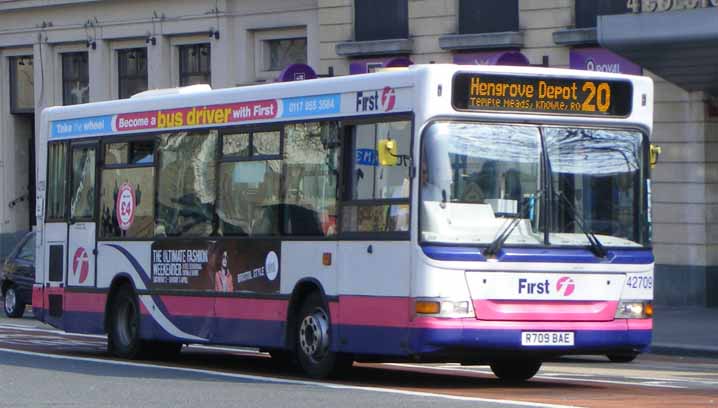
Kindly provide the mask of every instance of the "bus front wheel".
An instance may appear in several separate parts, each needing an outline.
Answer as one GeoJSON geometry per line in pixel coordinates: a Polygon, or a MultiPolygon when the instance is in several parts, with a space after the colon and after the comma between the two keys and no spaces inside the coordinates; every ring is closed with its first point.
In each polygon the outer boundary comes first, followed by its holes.
{"type": "Polygon", "coordinates": [[[298,316],[295,335],[296,342],[295,347],[298,362],[302,368],[311,378],[323,378],[339,374],[342,370],[351,366],[352,360],[344,355],[330,350],[330,336],[331,330],[328,309],[325,305],[320,294],[315,292],[307,297],[303,303],[298,316]]]}
{"type": "Polygon", "coordinates": [[[503,360],[499,361],[496,361],[490,364],[492,372],[500,379],[504,381],[515,382],[520,382],[525,381],[533,377],[539,370],[542,364],[542,362],[538,360],[503,360]]]}
{"type": "Polygon", "coordinates": [[[608,354],[607,356],[610,361],[616,363],[628,363],[633,361],[637,358],[638,354],[638,353],[633,352],[630,352],[626,353],[618,353],[608,354]]]}
{"type": "Polygon", "coordinates": [[[139,337],[140,311],[137,298],[132,288],[128,285],[124,285],[118,289],[113,297],[110,307],[110,320],[108,338],[108,349],[111,354],[121,358],[134,359],[140,355],[142,343],[139,337]]]}

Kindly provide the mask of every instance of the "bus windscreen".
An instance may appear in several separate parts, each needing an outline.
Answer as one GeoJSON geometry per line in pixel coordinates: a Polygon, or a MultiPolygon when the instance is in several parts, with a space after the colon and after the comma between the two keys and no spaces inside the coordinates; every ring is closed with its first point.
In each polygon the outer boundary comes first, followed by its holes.
{"type": "Polygon", "coordinates": [[[528,76],[503,75],[472,73],[457,73],[453,79],[452,103],[455,109],[473,111],[500,111],[547,114],[564,114],[598,116],[625,117],[631,113],[633,88],[630,82],[622,80],[606,80],[528,76]]]}

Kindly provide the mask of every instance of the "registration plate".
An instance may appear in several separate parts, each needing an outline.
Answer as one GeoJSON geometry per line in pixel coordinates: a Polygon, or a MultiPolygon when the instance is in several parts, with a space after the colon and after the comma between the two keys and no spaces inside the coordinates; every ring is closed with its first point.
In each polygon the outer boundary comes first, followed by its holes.
{"type": "Polygon", "coordinates": [[[574,346],[574,332],[522,332],[521,337],[521,342],[522,346],[574,346]]]}

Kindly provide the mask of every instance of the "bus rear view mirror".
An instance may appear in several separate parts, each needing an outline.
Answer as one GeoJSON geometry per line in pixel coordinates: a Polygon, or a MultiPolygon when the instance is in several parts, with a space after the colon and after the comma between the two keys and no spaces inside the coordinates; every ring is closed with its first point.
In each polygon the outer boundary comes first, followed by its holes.
{"type": "Polygon", "coordinates": [[[650,167],[653,168],[655,167],[658,161],[658,157],[662,154],[662,148],[659,146],[652,144],[650,146],[649,155],[649,159],[650,167]]]}
{"type": "Polygon", "coordinates": [[[387,139],[389,140],[380,140],[378,143],[378,158],[380,166],[393,166],[397,165],[398,159],[397,153],[398,151],[398,146],[396,140],[387,139]]]}

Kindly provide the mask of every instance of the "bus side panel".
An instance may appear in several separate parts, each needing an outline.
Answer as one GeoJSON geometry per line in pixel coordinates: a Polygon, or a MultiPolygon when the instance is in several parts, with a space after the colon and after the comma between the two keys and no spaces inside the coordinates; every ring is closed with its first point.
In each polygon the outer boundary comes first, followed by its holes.
{"type": "MultiPolygon", "coordinates": [[[[280,273],[280,294],[284,296],[291,296],[296,287],[302,282],[310,282],[320,285],[322,290],[328,301],[332,332],[330,337],[332,338],[332,349],[337,349],[338,327],[336,323],[339,318],[335,300],[338,293],[338,243],[334,241],[311,241],[307,242],[293,241],[284,241],[281,248],[280,273]]],[[[289,318],[284,312],[283,324],[289,318]]],[[[285,345],[281,342],[280,346],[285,345]]]]}
{"type": "Polygon", "coordinates": [[[64,330],[68,332],[90,334],[104,334],[104,315],[107,293],[83,292],[76,290],[66,290],[64,292],[64,330]]]}
{"type": "Polygon", "coordinates": [[[409,332],[408,327],[411,316],[410,288],[411,284],[411,245],[409,241],[345,241],[339,243],[339,305],[338,318],[334,321],[339,325],[340,351],[362,354],[409,355],[409,332]]]}
{"type": "Polygon", "coordinates": [[[49,324],[57,328],[64,328],[63,319],[64,288],[66,281],[66,268],[67,250],[66,246],[67,234],[67,224],[63,223],[48,223],[44,225],[43,234],[43,243],[42,256],[48,261],[43,263],[43,270],[41,274],[44,280],[43,282],[44,287],[43,292],[44,321],[49,324]]]}
{"type": "Polygon", "coordinates": [[[98,288],[109,288],[116,278],[128,278],[137,292],[143,317],[140,336],[147,339],[160,338],[168,340],[205,343],[214,331],[214,298],[202,296],[163,296],[150,292],[151,284],[151,243],[135,241],[131,242],[111,241],[98,243],[98,288]]]}

